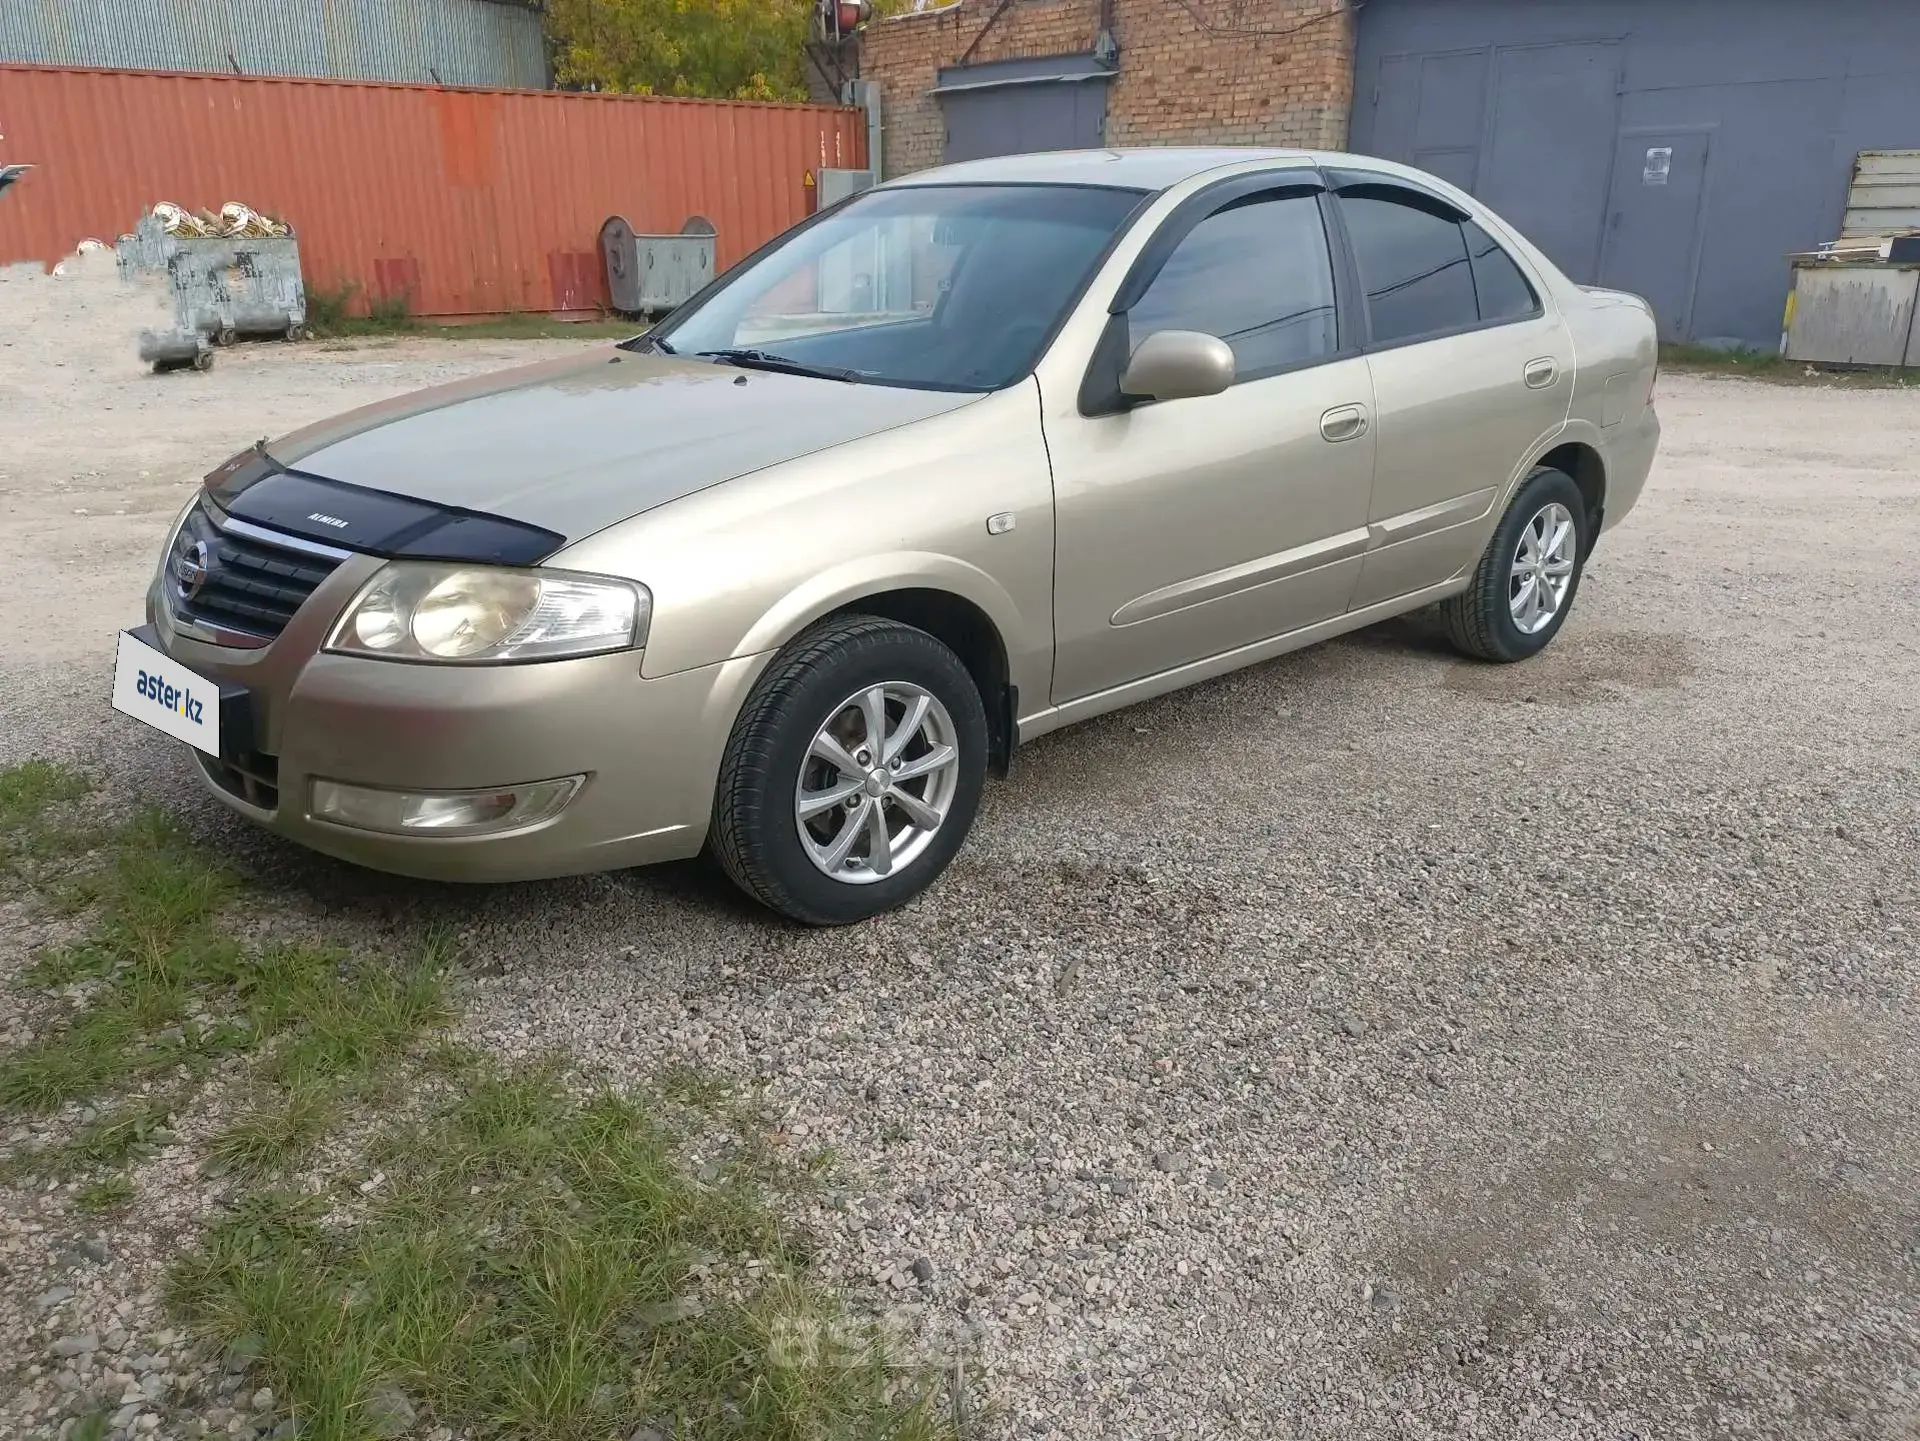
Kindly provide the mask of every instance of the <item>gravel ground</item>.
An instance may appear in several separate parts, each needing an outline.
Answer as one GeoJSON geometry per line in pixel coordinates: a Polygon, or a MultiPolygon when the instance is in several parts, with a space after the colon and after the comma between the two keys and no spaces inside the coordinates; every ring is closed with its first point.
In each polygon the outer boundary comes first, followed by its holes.
{"type": "MultiPolygon", "coordinates": [[[[409,342],[385,350],[246,349],[203,376],[147,377],[105,352],[55,368],[11,326],[0,340],[0,515],[43,559],[0,575],[0,760],[76,753],[175,807],[244,868],[342,935],[387,943],[451,921],[470,942],[469,1031],[514,1054],[559,1048],[623,1074],[682,1060],[761,1079],[794,1147],[833,1155],[835,1181],[811,1218],[848,1289],[932,1337],[970,1335],[969,1386],[999,1404],[984,1436],[1912,1437],[1920,1434],[1920,1080],[1914,939],[1920,928],[1920,581],[1920,395],[1666,376],[1659,388],[1668,441],[1644,502],[1600,547],[1569,626],[1546,656],[1513,669],[1459,663],[1417,622],[1399,622],[1050,737],[1023,751],[947,881],[907,912],[847,933],[807,934],[768,923],[698,865],[479,892],[359,874],[248,831],[196,795],[185,759],[106,711],[113,627],[134,618],[153,544],[193,473],[256,436],[353,401],[557,347],[409,342]],[[47,567],[83,597],[48,616],[47,567]]],[[[104,1264],[82,1253],[59,1201],[1,1192],[0,1368],[12,1358],[23,1396],[51,1394],[54,1340],[153,1326],[154,1255],[171,1205],[160,1172],[104,1264]]]]}

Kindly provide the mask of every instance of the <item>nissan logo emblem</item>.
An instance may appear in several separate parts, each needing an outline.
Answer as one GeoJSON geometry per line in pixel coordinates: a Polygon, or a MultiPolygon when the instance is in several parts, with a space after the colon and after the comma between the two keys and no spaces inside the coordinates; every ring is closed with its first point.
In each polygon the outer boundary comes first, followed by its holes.
{"type": "Polygon", "coordinates": [[[190,600],[196,597],[210,577],[211,551],[204,540],[196,540],[175,552],[171,569],[183,597],[190,600]]]}

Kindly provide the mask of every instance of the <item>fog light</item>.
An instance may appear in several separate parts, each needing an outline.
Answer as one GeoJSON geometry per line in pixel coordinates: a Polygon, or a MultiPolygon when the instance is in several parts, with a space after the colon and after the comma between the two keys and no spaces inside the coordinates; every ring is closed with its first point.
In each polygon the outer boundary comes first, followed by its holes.
{"type": "Polygon", "coordinates": [[[398,834],[447,835],[492,834],[529,827],[557,815],[579,790],[585,778],[577,776],[485,790],[430,792],[404,792],[363,787],[317,778],[312,783],[311,813],[314,818],[358,829],[398,834]]]}

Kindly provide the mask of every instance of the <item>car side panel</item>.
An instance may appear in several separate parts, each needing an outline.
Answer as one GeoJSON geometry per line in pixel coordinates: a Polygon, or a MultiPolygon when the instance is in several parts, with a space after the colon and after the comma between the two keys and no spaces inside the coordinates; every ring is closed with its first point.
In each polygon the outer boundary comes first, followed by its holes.
{"type": "Polygon", "coordinates": [[[1371,433],[1330,442],[1321,418],[1342,409],[1370,414],[1372,397],[1365,360],[1347,357],[1234,386],[1218,395],[1147,404],[1119,414],[1084,418],[1063,403],[1048,407],[1046,426],[1058,492],[1057,597],[1058,650],[1053,700],[1061,704],[1341,614],[1347,609],[1366,540],[1366,509],[1374,470],[1371,433]]]}
{"type": "Polygon", "coordinates": [[[1659,440],[1660,426],[1651,401],[1658,365],[1657,329],[1650,309],[1639,298],[1617,292],[1583,292],[1584,303],[1568,306],[1567,319],[1580,362],[1569,421],[1590,427],[1604,463],[1607,483],[1603,529],[1611,528],[1632,509],[1645,485],[1659,440]]]}
{"type": "Polygon", "coordinates": [[[1352,604],[1361,608],[1430,586],[1478,559],[1496,506],[1565,421],[1574,383],[1574,347],[1558,313],[1550,308],[1540,317],[1380,351],[1370,356],[1378,419],[1378,446],[1368,552],[1352,604]],[[1539,361],[1553,365],[1552,383],[1530,388],[1525,375],[1539,361]]]}
{"type": "Polygon", "coordinates": [[[655,611],[642,669],[649,679],[777,648],[818,617],[877,592],[925,587],[960,595],[989,615],[1006,645],[1011,679],[1024,695],[1045,696],[1050,690],[1053,635],[1053,491],[1035,384],[1032,379],[948,413],[774,467],[666,505],[569,547],[550,564],[635,579],[651,589],[655,611]],[[1011,528],[987,529],[991,516],[1010,517],[1011,528]]]}

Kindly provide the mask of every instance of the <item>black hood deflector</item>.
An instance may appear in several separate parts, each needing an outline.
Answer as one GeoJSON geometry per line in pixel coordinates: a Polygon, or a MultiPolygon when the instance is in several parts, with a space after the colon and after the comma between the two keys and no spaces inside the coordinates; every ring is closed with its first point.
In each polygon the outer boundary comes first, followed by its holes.
{"type": "Polygon", "coordinates": [[[546,560],[566,543],[566,536],[526,523],[349,484],[287,468],[267,454],[263,442],[229,460],[205,478],[205,491],[220,509],[235,518],[343,549],[382,557],[527,566],[546,560]]]}

